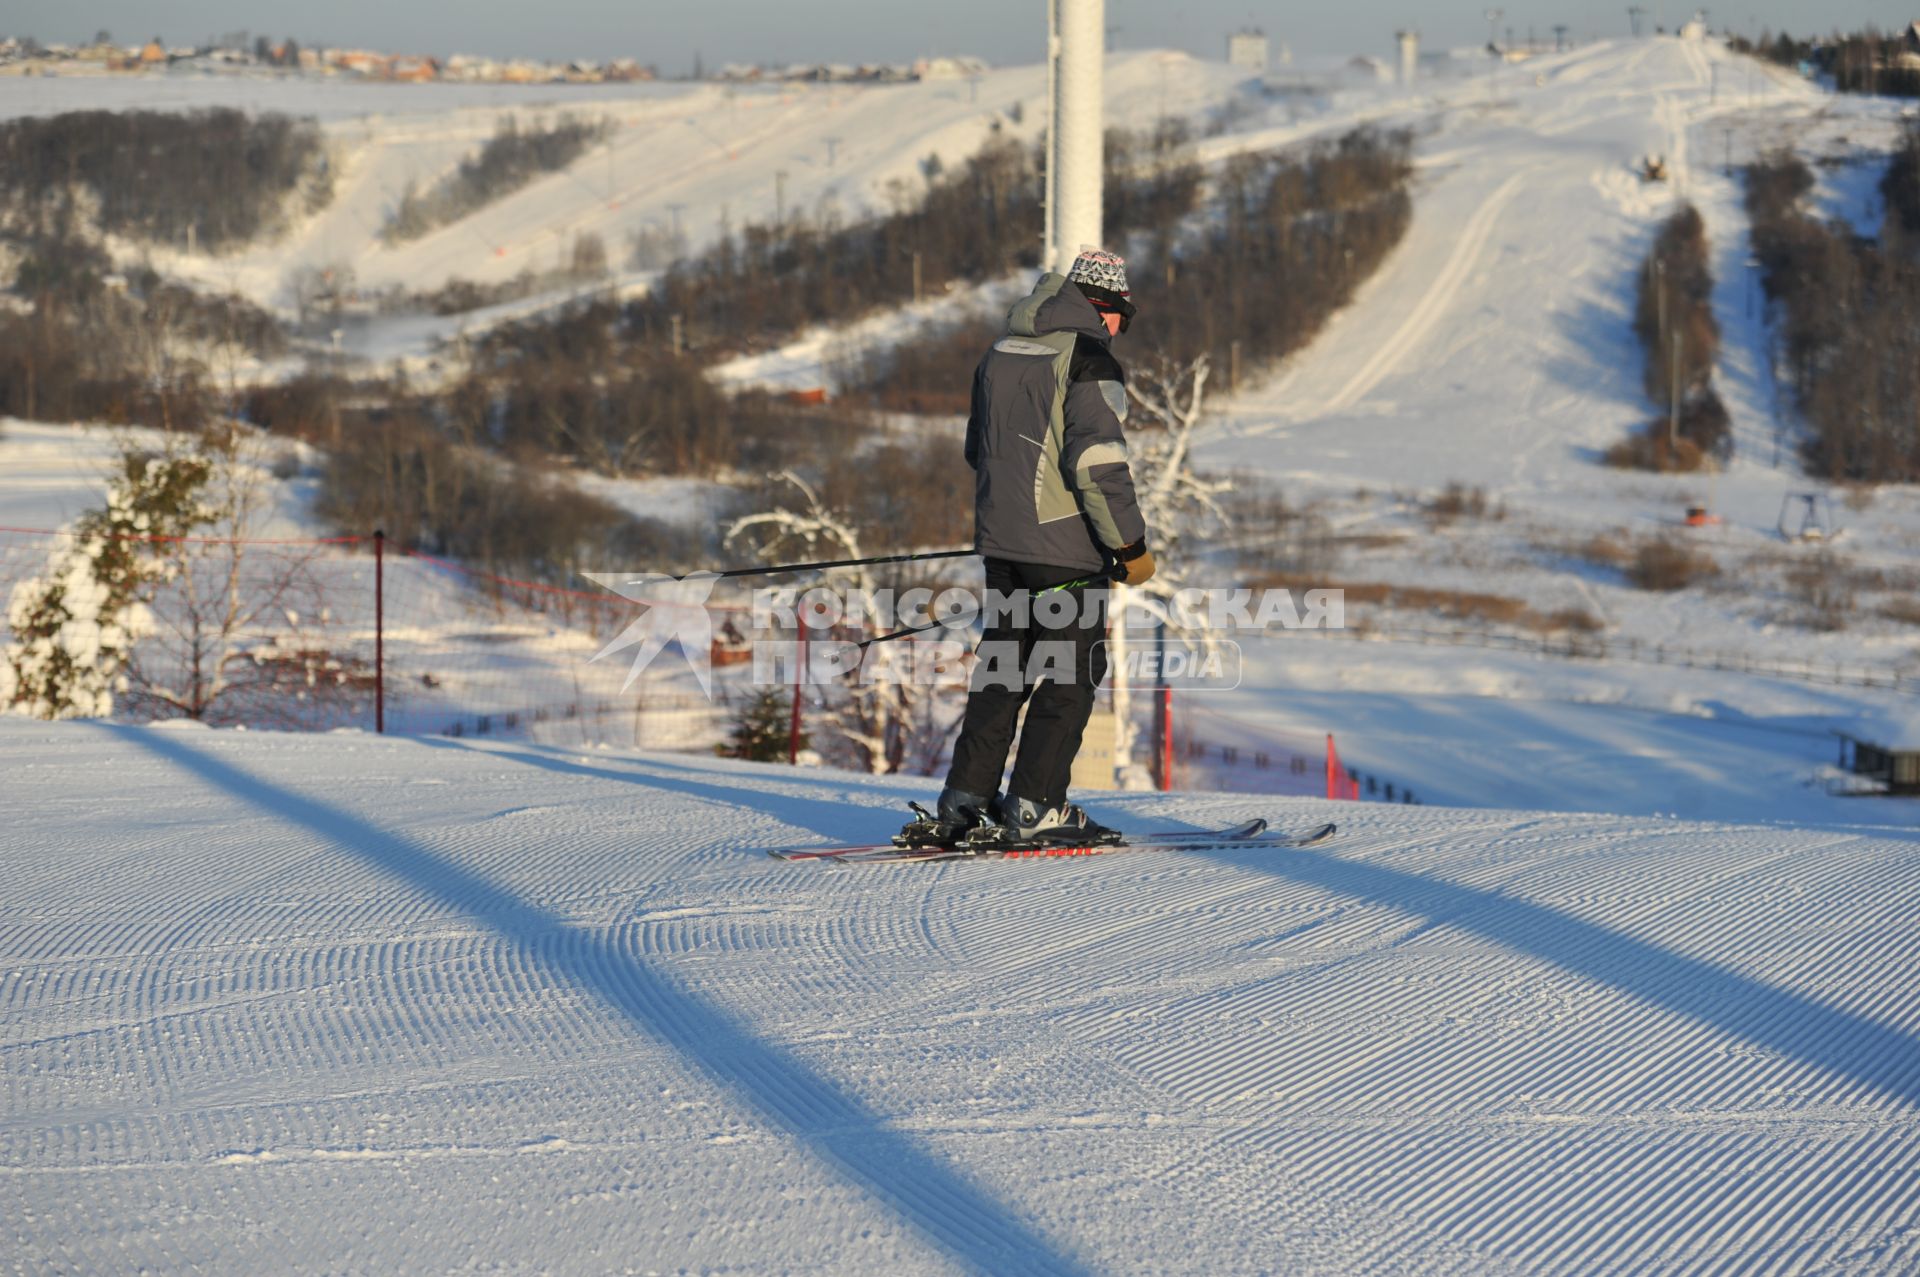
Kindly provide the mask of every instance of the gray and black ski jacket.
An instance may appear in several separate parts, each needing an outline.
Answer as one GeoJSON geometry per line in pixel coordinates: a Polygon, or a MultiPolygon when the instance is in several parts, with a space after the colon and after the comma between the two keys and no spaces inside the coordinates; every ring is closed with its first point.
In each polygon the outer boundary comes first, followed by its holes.
{"type": "Polygon", "coordinates": [[[1012,561],[1098,571],[1118,550],[1144,541],[1146,530],[1134,491],[1122,423],[1127,411],[1123,371],[1109,349],[1109,334],[1097,311],[1077,287],[1058,273],[1049,273],[1009,312],[1007,333],[989,349],[975,372],[964,454],[976,477],[976,550],[984,555],[1012,561]]]}

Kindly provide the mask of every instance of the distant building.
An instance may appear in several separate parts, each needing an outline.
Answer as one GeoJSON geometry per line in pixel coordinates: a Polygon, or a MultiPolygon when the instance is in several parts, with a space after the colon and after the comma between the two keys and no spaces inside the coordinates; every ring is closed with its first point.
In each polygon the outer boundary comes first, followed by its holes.
{"type": "Polygon", "coordinates": [[[443,77],[450,80],[483,81],[497,78],[500,67],[489,57],[456,53],[446,59],[443,70],[443,77]]]}
{"type": "Polygon", "coordinates": [[[982,73],[989,69],[985,62],[975,57],[935,57],[917,60],[913,68],[915,77],[922,80],[944,80],[959,79],[982,73]]]}
{"type": "Polygon", "coordinates": [[[1346,75],[1351,78],[1383,83],[1391,81],[1395,73],[1381,59],[1368,55],[1358,55],[1348,61],[1345,68],[1346,75]]]}
{"type": "Polygon", "coordinates": [[[1399,58],[1398,79],[1401,86],[1408,86],[1414,83],[1417,76],[1419,57],[1419,35],[1417,31],[1409,30],[1400,30],[1396,35],[1399,58]]]}
{"type": "Polygon", "coordinates": [[[1883,792],[1893,795],[1920,795],[1920,732],[1909,731],[1905,736],[1890,734],[1873,741],[1843,733],[1841,765],[1847,770],[1883,786],[1883,792]]]}
{"type": "Polygon", "coordinates": [[[385,62],[385,77],[390,80],[404,82],[429,82],[439,78],[439,66],[437,60],[430,56],[398,55],[385,62]]]}
{"type": "Polygon", "coordinates": [[[357,75],[375,77],[384,74],[387,60],[384,56],[374,51],[358,49],[328,49],[325,56],[326,64],[340,71],[357,75]]]}
{"type": "Polygon", "coordinates": [[[1230,65],[1257,72],[1263,72],[1268,68],[1270,60],[1270,49],[1268,37],[1258,28],[1246,28],[1227,36],[1227,60],[1230,65]]]}

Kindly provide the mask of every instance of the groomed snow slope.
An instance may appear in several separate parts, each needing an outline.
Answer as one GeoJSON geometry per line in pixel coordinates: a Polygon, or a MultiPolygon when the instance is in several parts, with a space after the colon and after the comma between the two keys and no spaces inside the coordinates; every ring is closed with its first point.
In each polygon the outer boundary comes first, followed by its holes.
{"type": "Polygon", "coordinates": [[[1920,924],[1920,851],[1909,836],[1845,828],[1787,830],[1621,818],[1176,796],[1115,798],[1098,812],[1140,829],[1272,813],[1289,826],[1339,816],[1343,837],[1317,850],[1119,855],[1100,861],[833,869],[768,861],[757,847],[882,835],[920,785],[665,757],[371,738],[0,722],[0,1210],[13,1263],[26,1270],[1069,1271],[1363,1273],[1912,1272],[1920,1262],[1920,992],[1910,968],[1920,924]]]}

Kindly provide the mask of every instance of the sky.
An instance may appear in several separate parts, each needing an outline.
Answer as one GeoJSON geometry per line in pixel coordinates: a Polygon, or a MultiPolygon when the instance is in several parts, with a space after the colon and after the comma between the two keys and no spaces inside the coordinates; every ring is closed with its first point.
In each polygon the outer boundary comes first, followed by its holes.
{"type": "MultiPolygon", "coordinates": [[[[671,75],[688,70],[697,52],[709,67],[728,62],[905,61],[927,53],[971,54],[1000,65],[1039,61],[1045,12],[1042,0],[892,0],[541,0],[463,0],[462,4],[334,0],[321,7],[301,0],[10,0],[0,12],[0,32],[70,43],[86,40],[103,27],[124,43],[157,35],[170,45],[192,44],[232,31],[295,37],[303,42],[444,55],[457,52],[556,59],[632,56],[671,75]]],[[[1222,57],[1226,33],[1244,25],[1256,25],[1300,54],[1389,53],[1396,28],[1415,26],[1431,48],[1479,42],[1487,37],[1486,4],[1401,0],[1345,0],[1340,5],[1257,3],[1246,0],[1107,0],[1115,48],[1175,48],[1212,58],[1222,57]]],[[[1920,16],[1920,0],[1821,0],[1730,0],[1709,13],[1714,27],[1788,29],[1803,34],[1874,24],[1895,29],[1920,16]]],[[[1624,35],[1627,0],[1505,0],[1500,27],[1549,39],[1553,25],[1564,22],[1576,37],[1624,35]]],[[[1671,24],[1693,11],[1673,0],[1633,0],[1671,24]]]]}

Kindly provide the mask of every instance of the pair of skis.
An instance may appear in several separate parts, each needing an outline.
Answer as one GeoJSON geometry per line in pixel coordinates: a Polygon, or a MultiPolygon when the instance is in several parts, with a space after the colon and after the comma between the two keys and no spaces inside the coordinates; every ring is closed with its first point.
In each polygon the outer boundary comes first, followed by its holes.
{"type": "Polygon", "coordinates": [[[1332,822],[1298,835],[1271,830],[1263,818],[1217,830],[1179,831],[1122,837],[1118,842],[1078,843],[1068,840],[995,841],[957,845],[928,845],[872,844],[837,847],[770,850],[769,854],[777,859],[839,865],[964,860],[997,860],[1081,856],[1130,851],[1165,851],[1246,847],[1281,848],[1310,846],[1333,837],[1337,827],[1332,822]]]}

